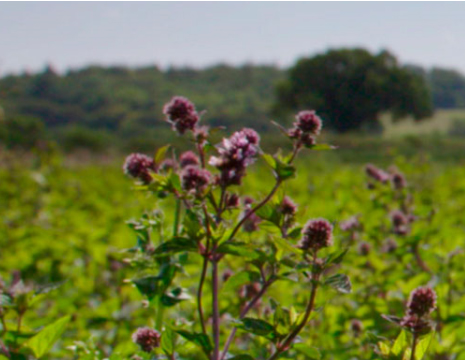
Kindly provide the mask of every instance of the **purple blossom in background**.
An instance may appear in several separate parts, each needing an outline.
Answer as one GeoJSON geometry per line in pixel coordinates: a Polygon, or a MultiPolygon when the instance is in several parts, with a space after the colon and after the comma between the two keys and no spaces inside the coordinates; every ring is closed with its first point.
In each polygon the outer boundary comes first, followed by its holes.
{"type": "Polygon", "coordinates": [[[285,215],[293,216],[296,214],[297,210],[297,205],[293,202],[291,198],[287,196],[285,196],[282,201],[279,207],[280,212],[285,215]]]}
{"type": "Polygon", "coordinates": [[[161,336],[158,331],[150,328],[144,327],[146,328],[138,328],[136,332],[132,336],[133,342],[140,346],[143,351],[149,353],[154,349],[160,346],[160,340],[161,336]]]}
{"type": "Polygon", "coordinates": [[[184,134],[188,130],[194,130],[199,120],[199,116],[195,109],[194,104],[184,97],[177,96],[172,98],[170,102],[165,105],[163,109],[163,113],[167,116],[167,121],[171,123],[174,129],[178,131],[180,134],[184,134]]]}
{"type": "Polygon", "coordinates": [[[390,178],[389,174],[371,164],[367,164],[365,168],[366,174],[373,179],[382,183],[386,183],[390,178]]]}
{"type": "Polygon", "coordinates": [[[221,173],[218,181],[220,185],[224,186],[235,185],[239,185],[248,165],[253,163],[258,153],[258,147],[260,139],[259,135],[254,130],[245,128],[243,130],[236,132],[228,139],[223,139],[222,145],[218,149],[219,156],[214,156],[210,158],[209,164],[219,169],[221,173]]]}
{"type": "Polygon", "coordinates": [[[408,233],[408,231],[409,217],[399,210],[395,210],[390,213],[392,223],[394,228],[394,232],[399,235],[404,235],[408,233]]]}
{"type": "Polygon", "coordinates": [[[391,180],[394,188],[398,190],[400,190],[404,189],[407,185],[406,179],[405,179],[404,175],[399,172],[394,172],[391,176],[391,180]]]}
{"type": "Polygon", "coordinates": [[[357,229],[360,227],[360,223],[357,216],[352,216],[352,217],[340,223],[339,226],[342,231],[352,231],[357,229]]]}
{"type": "Polygon", "coordinates": [[[133,153],[128,156],[125,161],[123,168],[124,172],[134,178],[141,180],[143,183],[148,184],[152,180],[152,176],[150,175],[150,171],[156,171],[155,163],[153,159],[143,154],[137,153],[133,153]]]}

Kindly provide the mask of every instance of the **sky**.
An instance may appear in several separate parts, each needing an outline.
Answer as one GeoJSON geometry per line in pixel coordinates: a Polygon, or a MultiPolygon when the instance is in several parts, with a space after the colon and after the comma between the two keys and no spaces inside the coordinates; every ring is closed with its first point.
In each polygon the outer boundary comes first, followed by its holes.
{"type": "Polygon", "coordinates": [[[465,73],[465,2],[136,2],[0,2],[0,75],[41,70],[49,63],[59,72],[91,65],[159,66],[163,68],[170,66],[190,66],[199,68],[220,63],[235,65],[247,63],[276,65],[282,67],[291,66],[299,57],[320,54],[330,48],[361,46],[375,52],[387,48],[403,63],[412,63],[428,68],[434,66],[453,68],[465,73]]]}

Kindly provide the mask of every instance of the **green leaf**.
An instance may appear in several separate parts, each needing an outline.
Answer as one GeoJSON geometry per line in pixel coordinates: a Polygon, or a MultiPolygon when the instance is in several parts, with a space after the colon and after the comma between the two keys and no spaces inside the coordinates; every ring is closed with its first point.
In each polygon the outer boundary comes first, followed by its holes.
{"type": "Polygon", "coordinates": [[[294,177],[295,175],[296,170],[294,166],[292,165],[287,164],[279,160],[276,160],[276,169],[275,167],[276,174],[279,179],[284,180],[294,177]]]}
{"type": "Polygon", "coordinates": [[[308,146],[310,149],[319,151],[324,150],[331,150],[338,149],[336,148],[338,147],[327,144],[314,144],[316,145],[308,146]]]}
{"type": "Polygon", "coordinates": [[[264,153],[265,154],[262,154],[263,159],[264,159],[271,168],[274,169],[276,168],[276,161],[274,157],[272,155],[264,153]]]}
{"type": "Polygon", "coordinates": [[[162,349],[166,354],[171,355],[175,352],[176,342],[176,333],[169,327],[167,327],[163,332],[161,340],[161,345],[162,349]]]}
{"type": "Polygon", "coordinates": [[[217,251],[218,253],[227,254],[243,257],[252,260],[258,259],[260,258],[260,254],[254,250],[248,248],[245,244],[241,243],[223,243],[218,247],[217,251]]]}
{"type": "Polygon", "coordinates": [[[224,286],[224,291],[231,290],[239,288],[238,287],[248,283],[252,283],[258,281],[260,277],[259,273],[258,272],[250,271],[242,271],[231,276],[226,282],[224,286]]]}
{"type": "Polygon", "coordinates": [[[171,291],[162,295],[161,300],[164,306],[169,307],[173,306],[179,303],[179,302],[191,299],[191,296],[189,295],[185,289],[178,287],[171,291]]]}
{"type": "Polygon", "coordinates": [[[154,156],[154,162],[157,167],[164,159],[166,154],[166,153],[170,147],[172,145],[167,145],[157,149],[157,150],[154,156]]]}
{"type": "Polygon", "coordinates": [[[67,325],[71,318],[70,316],[64,316],[50,325],[49,325],[44,328],[37,334],[26,342],[24,345],[30,349],[31,349],[34,354],[37,358],[41,358],[43,356],[51,349],[53,345],[61,336],[65,330],[67,325]]]}
{"type": "Polygon", "coordinates": [[[402,330],[396,339],[391,349],[392,354],[396,355],[394,356],[399,356],[402,352],[408,345],[407,337],[407,333],[403,330],[402,330]]]}
{"type": "Polygon", "coordinates": [[[161,292],[159,284],[161,280],[160,277],[156,276],[148,276],[148,277],[137,279],[133,279],[132,281],[136,286],[140,293],[146,296],[150,300],[151,300],[157,295],[161,292]]]}
{"type": "Polygon", "coordinates": [[[309,346],[303,343],[298,343],[294,345],[294,349],[299,352],[305,355],[305,359],[312,360],[318,360],[321,358],[321,354],[317,348],[309,346]]]}
{"type": "Polygon", "coordinates": [[[415,355],[415,359],[417,360],[421,360],[424,356],[428,349],[434,337],[435,332],[433,331],[421,338],[416,347],[415,355]]]}
{"type": "Polygon", "coordinates": [[[326,265],[335,264],[340,264],[347,253],[349,249],[347,247],[346,249],[338,250],[330,254],[329,255],[326,259],[325,261],[326,265]]]}
{"type": "Polygon", "coordinates": [[[245,318],[241,320],[242,324],[238,327],[240,328],[247,332],[257,335],[266,336],[274,332],[274,326],[265,321],[260,319],[249,318],[245,318]]]}
{"type": "Polygon", "coordinates": [[[343,274],[335,274],[325,279],[324,284],[329,286],[342,293],[350,293],[352,290],[352,286],[350,280],[348,276],[343,274]]]}
{"type": "Polygon", "coordinates": [[[201,239],[203,236],[202,230],[203,230],[201,225],[199,221],[199,218],[195,212],[191,210],[187,210],[183,220],[183,228],[184,232],[188,235],[189,238],[197,240],[201,239]]]}
{"type": "Polygon", "coordinates": [[[302,234],[302,227],[297,227],[293,229],[286,235],[290,238],[295,240],[295,239],[299,238],[302,234]]]}
{"type": "Polygon", "coordinates": [[[185,252],[195,252],[198,250],[197,241],[187,238],[180,237],[176,237],[158,246],[154,252],[156,254],[174,253],[185,252]]]}
{"type": "Polygon", "coordinates": [[[176,334],[177,333],[187,340],[201,347],[206,354],[208,355],[213,349],[210,340],[208,336],[202,333],[194,333],[183,330],[176,330],[176,334]]]}

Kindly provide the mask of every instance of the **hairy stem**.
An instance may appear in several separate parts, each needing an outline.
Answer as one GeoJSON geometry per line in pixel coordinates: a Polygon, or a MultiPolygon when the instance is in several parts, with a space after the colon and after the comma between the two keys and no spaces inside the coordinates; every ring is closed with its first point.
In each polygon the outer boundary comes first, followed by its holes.
{"type": "MultiPolygon", "coordinates": [[[[271,285],[274,281],[275,280],[268,280],[263,286],[261,289],[252,299],[242,310],[240,314],[239,319],[243,319],[247,314],[255,305],[260,298],[264,295],[267,290],[271,285]]],[[[223,360],[225,357],[234,338],[237,331],[237,327],[234,327],[229,336],[227,340],[221,355],[221,360],[223,360]]]]}

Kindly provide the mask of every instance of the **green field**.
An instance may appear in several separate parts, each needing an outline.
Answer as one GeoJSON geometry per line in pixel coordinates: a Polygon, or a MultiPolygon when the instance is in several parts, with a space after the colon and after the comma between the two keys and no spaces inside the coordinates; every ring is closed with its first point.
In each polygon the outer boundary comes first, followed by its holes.
{"type": "MultiPolygon", "coordinates": [[[[411,135],[457,135],[453,129],[457,129],[454,125],[459,122],[465,125],[465,110],[461,109],[445,110],[440,109],[435,111],[435,113],[433,117],[425,119],[420,122],[416,122],[412,119],[409,119],[393,123],[389,116],[385,116],[381,119],[385,129],[383,135],[384,138],[389,139],[411,135]]],[[[462,125],[462,133],[458,135],[464,136],[462,125]]]]}
{"type": "MultiPolygon", "coordinates": [[[[283,189],[299,205],[297,219],[302,226],[310,218],[325,217],[335,225],[335,249],[350,248],[343,262],[335,271],[349,275],[353,289],[350,294],[338,294],[330,289],[324,289],[317,295],[317,309],[301,337],[305,346],[298,352],[289,352],[289,359],[380,359],[379,352],[400,334],[399,328],[383,319],[381,315],[403,316],[403,307],[410,291],[418,286],[430,284],[438,294],[438,310],[433,314],[437,328],[426,359],[465,359],[464,288],[464,247],[465,167],[428,161],[419,154],[412,158],[393,155],[383,159],[384,164],[393,163],[407,176],[408,188],[403,191],[416,218],[408,236],[393,234],[389,213],[399,207],[399,195],[388,185],[377,185],[373,191],[368,189],[362,162],[348,162],[336,152],[309,152],[298,161],[298,177],[287,182],[283,189]],[[356,214],[362,226],[353,234],[341,230],[338,225],[356,214]],[[388,238],[398,243],[395,250],[387,253],[386,244],[388,238]],[[351,324],[354,319],[361,320],[362,330],[354,332],[351,324]]],[[[155,325],[155,309],[151,304],[147,309],[142,302],[144,298],[128,280],[145,275],[124,261],[133,255],[124,250],[136,245],[136,236],[124,222],[154,208],[166,209],[165,232],[170,231],[174,203],[134,190],[133,182],[123,175],[121,168],[124,157],[82,163],[44,154],[21,158],[13,154],[4,154],[0,171],[0,200],[1,204],[0,243],[1,252],[0,273],[7,285],[14,271],[19,271],[25,284],[34,284],[36,289],[47,284],[57,284],[56,288],[39,298],[22,319],[21,331],[28,334],[66,315],[71,315],[70,324],[46,358],[53,359],[125,359],[137,354],[144,356],[131,341],[131,334],[139,327],[155,325]],[[75,353],[68,348],[74,345],[75,353]]],[[[276,282],[258,308],[249,315],[272,322],[273,314],[270,310],[270,296],[287,309],[302,312],[309,285],[289,279],[276,282]]],[[[246,183],[247,195],[261,199],[273,185],[273,176],[261,160],[254,167],[246,183]]],[[[225,329],[229,328],[241,301],[241,283],[221,283],[224,292],[220,304],[225,329]]],[[[240,329],[238,338],[231,350],[234,355],[245,349],[256,359],[265,359],[271,347],[263,336],[249,336],[240,329]]],[[[189,294],[194,295],[200,263],[198,255],[193,254],[184,260],[184,272],[179,275],[179,281],[189,294]]],[[[196,318],[195,303],[192,298],[167,309],[165,322],[196,318]]],[[[276,231],[264,220],[255,235],[241,234],[240,239],[256,248],[264,247],[276,231]]],[[[16,312],[10,309],[4,317],[3,342],[25,341],[14,339],[17,320],[16,312]]],[[[203,355],[194,344],[179,339],[179,359],[204,359],[203,355]]],[[[221,273],[249,267],[247,257],[228,256],[220,269],[221,273]]],[[[289,239],[289,245],[296,246],[298,239],[289,239]]],[[[199,332],[198,324],[186,327],[199,332]]],[[[205,297],[205,308],[209,309],[210,299],[205,297]]],[[[238,211],[231,214],[233,218],[240,215],[238,211]]],[[[159,241],[155,231],[154,242],[159,241]]],[[[399,358],[391,354],[390,360],[399,358]]],[[[220,335],[226,337],[226,329],[220,335]]]]}

